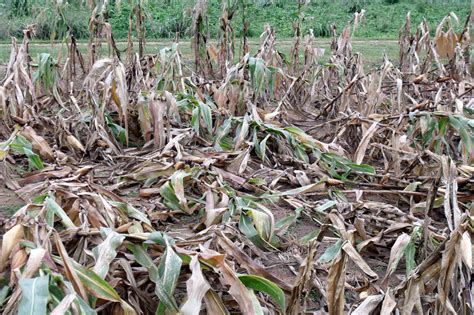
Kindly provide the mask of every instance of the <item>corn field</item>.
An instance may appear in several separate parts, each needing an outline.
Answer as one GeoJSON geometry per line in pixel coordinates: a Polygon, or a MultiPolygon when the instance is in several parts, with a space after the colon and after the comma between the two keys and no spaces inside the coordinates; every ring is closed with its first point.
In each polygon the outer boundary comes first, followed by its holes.
{"type": "MultiPolygon", "coordinates": [[[[26,28],[22,42],[13,41],[4,79],[0,83],[0,176],[4,185],[25,204],[10,217],[3,217],[0,259],[0,307],[3,314],[473,314],[472,251],[474,203],[474,99],[469,24],[451,13],[433,30],[425,22],[412,26],[409,13],[399,36],[400,60],[384,59],[380,66],[370,70],[364,69],[364,57],[352,51],[351,40],[365,13],[359,11],[342,31],[332,30],[331,51],[321,51],[313,34],[301,34],[300,21],[296,18],[294,43],[289,57],[279,51],[274,30],[269,25],[262,31],[258,52],[250,55],[246,38],[235,37],[231,23],[235,7],[223,6],[218,45],[212,45],[206,31],[206,0],[198,0],[193,11],[192,42],[194,60],[182,60],[179,40],[155,54],[144,54],[146,33],[139,32],[139,53],[135,53],[131,35],[127,51],[118,51],[101,6],[95,8],[90,23],[89,55],[81,55],[73,35],[66,37],[67,55],[29,55],[29,43],[36,29],[26,28]],[[454,23],[465,25],[462,34],[454,33],[454,23]],[[323,54],[329,55],[329,62],[321,62],[323,54]]],[[[140,30],[145,18],[138,1],[129,25],[140,30]]]]}

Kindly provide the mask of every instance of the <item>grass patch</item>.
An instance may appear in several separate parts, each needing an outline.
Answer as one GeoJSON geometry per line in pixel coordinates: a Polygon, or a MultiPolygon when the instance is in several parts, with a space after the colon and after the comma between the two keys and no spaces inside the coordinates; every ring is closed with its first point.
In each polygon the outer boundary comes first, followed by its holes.
{"type": "MultiPolygon", "coordinates": [[[[395,41],[381,40],[355,40],[353,43],[353,50],[360,53],[366,63],[367,67],[373,66],[380,63],[383,58],[383,54],[386,53],[390,60],[396,60],[398,57],[398,46],[395,41]]],[[[66,54],[66,47],[59,44],[52,45],[43,41],[32,41],[29,47],[31,55],[35,61],[39,53],[49,53],[56,58],[60,53],[63,59],[66,54]]],[[[164,39],[157,41],[148,42],[145,48],[146,53],[158,53],[160,49],[171,45],[172,41],[164,39]]],[[[186,40],[180,42],[180,50],[184,60],[192,60],[192,54],[191,43],[186,40]]],[[[0,64],[4,64],[8,62],[10,55],[10,44],[0,44],[0,64]]],[[[289,55],[292,43],[292,39],[282,39],[278,41],[278,47],[282,53],[289,55]]],[[[330,43],[328,40],[319,40],[315,46],[326,49],[325,57],[320,62],[327,62],[329,57],[330,43]]],[[[250,40],[250,52],[255,53],[259,47],[259,42],[257,38],[250,40]]],[[[84,41],[78,44],[80,52],[87,56],[87,45],[84,41]]],[[[122,50],[126,49],[126,42],[119,42],[118,47],[122,50]]],[[[107,48],[105,44],[102,50],[103,57],[107,55],[107,48]]],[[[138,45],[134,45],[134,49],[138,49],[138,45]]],[[[4,73],[0,69],[0,74],[4,73]]],[[[238,52],[238,46],[235,51],[238,52]]]]}
{"type": "MultiPolygon", "coordinates": [[[[351,20],[355,11],[366,10],[364,22],[355,36],[365,38],[379,38],[394,39],[398,36],[399,28],[403,24],[407,13],[411,12],[412,27],[415,28],[425,17],[429,25],[437,25],[446,14],[452,11],[463,21],[470,12],[470,1],[463,0],[451,1],[401,0],[312,0],[303,10],[304,16],[302,26],[303,35],[313,28],[315,36],[327,38],[331,35],[331,25],[334,24],[339,31],[346,25],[346,21],[351,20]]],[[[13,7],[6,5],[0,12],[0,16],[6,23],[0,24],[0,41],[13,36],[22,37],[22,31],[25,26],[31,24],[37,25],[37,37],[43,39],[54,37],[62,38],[67,29],[71,29],[77,38],[85,38],[89,35],[88,26],[90,12],[87,6],[81,6],[77,0],[62,5],[64,20],[60,20],[54,6],[35,1],[29,1],[28,7],[13,7]]],[[[183,38],[190,35],[192,10],[196,0],[183,0],[177,1],[157,0],[148,2],[145,7],[147,16],[146,23],[147,38],[174,38],[177,32],[183,38]]],[[[297,13],[297,0],[265,0],[253,1],[245,0],[247,3],[246,14],[250,24],[249,33],[251,37],[258,37],[267,23],[274,27],[278,36],[283,38],[292,37],[294,32],[292,23],[297,13]]],[[[120,8],[116,7],[114,0],[109,3],[109,21],[116,39],[126,39],[128,31],[128,19],[131,9],[127,1],[122,1],[120,8]]],[[[217,39],[223,0],[208,0],[208,9],[207,13],[210,35],[217,39]]],[[[237,36],[242,33],[241,0],[229,2],[238,7],[231,22],[237,36]]],[[[456,29],[461,30],[461,24],[456,29]]]]}

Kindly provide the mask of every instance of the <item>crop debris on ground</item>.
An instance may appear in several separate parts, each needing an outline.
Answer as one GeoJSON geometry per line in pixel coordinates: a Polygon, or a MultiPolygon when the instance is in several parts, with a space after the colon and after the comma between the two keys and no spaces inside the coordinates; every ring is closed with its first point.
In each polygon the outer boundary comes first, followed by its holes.
{"type": "MultiPolygon", "coordinates": [[[[145,34],[140,33],[139,54],[135,53],[131,36],[127,52],[117,50],[109,25],[99,9],[90,24],[89,56],[82,56],[72,35],[67,38],[67,55],[29,55],[29,43],[35,28],[25,29],[22,43],[13,40],[11,54],[0,88],[0,176],[4,185],[24,202],[24,206],[2,221],[3,235],[0,257],[0,306],[3,314],[300,314],[472,314],[472,242],[474,203],[474,83],[470,66],[469,16],[460,35],[453,32],[454,23],[465,23],[450,13],[433,32],[426,23],[411,26],[409,14],[399,36],[400,57],[366,72],[362,56],[352,51],[351,40],[364,15],[358,12],[340,33],[334,29],[330,52],[320,50],[313,34],[302,35],[296,20],[294,45],[289,56],[280,53],[273,28],[265,27],[257,54],[249,54],[245,37],[240,43],[232,33],[232,9],[224,6],[218,46],[210,45],[206,27],[206,0],[198,0],[193,13],[193,61],[181,58],[179,41],[155,54],[144,54],[145,34]],[[109,50],[108,58],[99,58],[100,45],[109,50]],[[323,54],[330,54],[329,63],[320,63],[323,54]]],[[[134,11],[140,21],[144,12],[134,11]]]]}

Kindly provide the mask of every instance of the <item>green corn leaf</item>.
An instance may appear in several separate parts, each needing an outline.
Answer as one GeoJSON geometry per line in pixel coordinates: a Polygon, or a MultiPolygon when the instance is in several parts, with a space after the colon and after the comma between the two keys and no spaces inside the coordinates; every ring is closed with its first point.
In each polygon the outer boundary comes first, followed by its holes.
{"type": "Polygon", "coordinates": [[[435,119],[429,115],[428,115],[425,117],[427,118],[423,117],[420,119],[426,119],[427,121],[428,128],[427,129],[423,134],[422,136],[422,140],[424,145],[427,145],[433,141],[435,132],[438,128],[438,124],[436,119],[435,119]]]}
{"type": "Polygon", "coordinates": [[[271,74],[270,70],[266,67],[263,59],[251,57],[249,60],[249,70],[251,77],[251,81],[253,88],[254,86],[255,94],[258,98],[262,94],[267,84],[270,84],[271,74]]]}
{"type": "Polygon", "coordinates": [[[54,211],[46,211],[45,216],[45,221],[49,227],[54,227],[55,213],[54,211]]]}
{"type": "Polygon", "coordinates": [[[76,296],[76,304],[78,307],[80,315],[96,315],[97,313],[95,310],[90,307],[91,306],[79,296],[76,296]]]}
{"type": "MultiPolygon", "coordinates": [[[[59,302],[63,299],[67,292],[75,292],[74,286],[68,281],[58,274],[55,274],[53,279],[58,282],[54,285],[50,284],[50,293],[55,292],[54,293],[59,302]]],[[[79,294],[76,294],[74,301],[74,303],[79,312],[80,315],[95,315],[98,313],[90,306],[96,304],[97,298],[92,295],[88,295],[87,301],[82,298],[79,294]]],[[[74,267],[72,268],[81,267],[78,263],[74,261],[73,263],[74,267]]],[[[49,295],[52,296],[53,294],[49,295]]]]}
{"type": "Polygon", "coordinates": [[[309,135],[299,128],[294,126],[289,126],[284,128],[284,130],[288,132],[297,138],[299,142],[300,142],[304,144],[312,146],[314,143],[314,138],[313,138],[309,135]]]}
{"type": "Polygon", "coordinates": [[[187,205],[187,201],[184,194],[184,178],[185,178],[191,175],[186,172],[182,170],[176,172],[171,176],[170,181],[174,191],[175,195],[179,202],[179,205],[182,210],[187,211],[188,209],[187,205]]]}
{"type": "Polygon", "coordinates": [[[108,127],[111,129],[113,136],[114,134],[115,139],[119,140],[120,143],[125,144],[126,144],[126,129],[119,125],[115,123],[108,123],[108,127]]]}
{"type": "Polygon", "coordinates": [[[100,299],[116,302],[120,302],[121,298],[112,286],[107,282],[101,278],[93,271],[85,268],[80,265],[72,260],[74,268],[85,289],[89,292],[94,296],[100,299]]]}
{"type": "Polygon", "coordinates": [[[69,217],[66,213],[56,202],[52,197],[48,197],[45,199],[45,203],[46,211],[50,211],[57,215],[61,220],[63,224],[66,228],[74,228],[75,226],[71,219],[69,217]]]}
{"type": "Polygon", "coordinates": [[[199,107],[195,107],[192,112],[191,123],[191,125],[196,133],[196,134],[200,135],[200,128],[199,119],[200,109],[199,107]]]}
{"type": "Polygon", "coordinates": [[[122,144],[126,144],[127,140],[126,131],[126,129],[119,125],[114,122],[111,116],[107,113],[106,112],[104,116],[107,125],[110,129],[115,139],[119,140],[122,144]]]}
{"type": "Polygon", "coordinates": [[[200,114],[205,123],[208,130],[211,135],[213,130],[213,125],[211,108],[206,103],[200,102],[199,103],[199,108],[200,114]]]}
{"type": "Polygon", "coordinates": [[[465,148],[468,153],[469,154],[473,152],[473,141],[472,128],[469,124],[465,122],[463,118],[454,116],[455,115],[449,115],[449,123],[459,134],[461,138],[461,140],[465,148]],[[471,134],[469,134],[469,131],[471,131],[471,134]]]}
{"type": "Polygon", "coordinates": [[[160,187],[160,194],[164,199],[164,203],[169,207],[174,210],[180,210],[185,212],[189,211],[186,199],[184,193],[184,178],[191,175],[184,171],[180,170],[175,172],[170,178],[171,179],[160,187]]]}
{"type": "Polygon", "coordinates": [[[111,205],[112,205],[122,212],[124,214],[128,216],[138,220],[146,224],[151,225],[151,223],[146,214],[135,208],[129,204],[124,202],[110,201],[109,201],[111,205]]]}
{"type": "Polygon", "coordinates": [[[18,315],[41,315],[47,313],[47,306],[49,294],[48,283],[49,285],[49,276],[43,276],[30,279],[20,279],[19,284],[22,291],[22,295],[19,303],[18,310],[18,315]]]}
{"type": "Polygon", "coordinates": [[[0,290],[0,307],[2,306],[8,296],[10,292],[10,289],[8,285],[4,285],[0,290]]]}
{"type": "Polygon", "coordinates": [[[48,196],[48,194],[44,193],[46,194],[42,194],[37,196],[32,199],[32,203],[37,204],[42,204],[48,196]]]}
{"type": "Polygon", "coordinates": [[[238,150],[244,141],[248,134],[249,130],[249,124],[250,116],[247,114],[245,114],[242,124],[239,127],[236,132],[235,145],[234,150],[238,150]]]}
{"type": "Polygon", "coordinates": [[[26,138],[21,135],[17,135],[14,140],[10,145],[11,149],[18,153],[23,154],[25,154],[24,149],[25,148],[32,149],[32,145],[26,138]]]}
{"type": "Polygon", "coordinates": [[[258,299],[253,290],[249,290],[249,294],[251,298],[254,310],[255,311],[255,315],[264,315],[263,309],[258,299]]]}
{"type": "Polygon", "coordinates": [[[332,207],[337,204],[337,201],[333,200],[330,200],[328,201],[322,205],[318,206],[319,207],[314,210],[317,212],[323,212],[328,209],[332,207]]]}
{"type": "Polygon", "coordinates": [[[366,164],[347,163],[345,165],[354,171],[369,174],[375,174],[375,170],[374,167],[371,166],[366,164]]]}
{"type": "MultiPolygon", "coordinates": [[[[268,140],[271,136],[271,134],[267,134],[263,140],[259,143],[256,142],[258,141],[254,141],[255,145],[255,151],[258,157],[264,162],[266,159],[266,154],[267,142],[268,140]]],[[[255,134],[255,140],[256,138],[256,132],[255,134]]]]}
{"type": "MultiPolygon", "coordinates": [[[[79,278],[83,284],[86,290],[91,293],[94,297],[105,300],[113,302],[119,302],[125,314],[133,314],[132,308],[126,301],[122,300],[116,291],[112,286],[93,271],[85,268],[76,262],[71,260],[74,268],[79,278]]],[[[84,314],[94,314],[93,311],[86,302],[82,301],[77,297],[82,310],[84,314]]]]}
{"type": "Polygon", "coordinates": [[[142,246],[135,244],[129,244],[128,248],[133,254],[138,263],[144,267],[148,269],[149,277],[151,281],[155,283],[155,292],[159,299],[166,307],[169,310],[177,313],[179,310],[175,300],[171,294],[167,291],[161,277],[160,276],[158,268],[155,266],[152,260],[142,246]]]}
{"type": "Polygon", "coordinates": [[[14,140],[10,145],[11,149],[17,153],[26,155],[28,157],[28,161],[31,167],[32,167],[39,170],[43,169],[44,167],[43,163],[41,159],[37,154],[32,151],[32,145],[26,138],[21,135],[17,135],[14,140]]]}
{"type": "Polygon", "coordinates": [[[171,237],[164,233],[157,231],[150,233],[146,242],[145,240],[145,244],[158,244],[162,246],[166,246],[173,245],[175,244],[175,240],[171,237]]]}
{"type": "Polygon", "coordinates": [[[340,251],[342,247],[343,243],[343,242],[340,238],[336,243],[326,249],[326,250],[323,254],[317,261],[317,262],[322,263],[326,263],[332,261],[340,251]]]}
{"type": "Polygon", "coordinates": [[[164,199],[164,203],[170,208],[177,211],[180,210],[179,200],[176,195],[170,181],[166,181],[160,188],[160,194],[164,199]]]}
{"type": "Polygon", "coordinates": [[[125,238],[125,236],[121,235],[114,231],[110,229],[106,228],[101,228],[101,233],[105,240],[100,244],[96,247],[91,250],[93,254],[96,262],[93,269],[97,274],[100,278],[104,279],[108,272],[110,264],[117,255],[116,249],[120,246],[125,238]]]}
{"type": "Polygon", "coordinates": [[[273,228],[271,222],[270,223],[271,218],[265,213],[261,211],[253,209],[251,209],[246,212],[248,216],[252,218],[253,222],[254,225],[261,238],[268,242],[269,241],[270,241],[273,233],[272,228],[273,228]]]}
{"type": "MultiPolygon", "coordinates": [[[[253,126],[252,135],[252,140],[254,147],[255,153],[256,151],[257,156],[260,156],[259,153],[260,150],[258,137],[257,136],[258,132],[257,128],[254,128],[253,126]]],[[[252,125],[251,126],[252,128],[252,125]]]]}
{"type": "Polygon", "coordinates": [[[225,137],[227,137],[231,130],[232,124],[232,119],[231,117],[227,119],[226,119],[222,125],[217,129],[216,134],[214,141],[215,149],[219,151],[224,149],[224,150],[228,148],[228,147],[225,142],[224,144],[223,141],[225,137]]]}
{"type": "Polygon", "coordinates": [[[262,186],[267,184],[266,180],[262,178],[256,177],[257,178],[252,178],[248,179],[248,183],[254,185],[258,186],[262,186]]]}
{"type": "Polygon", "coordinates": [[[55,70],[55,63],[52,57],[49,53],[42,53],[38,55],[38,70],[34,73],[33,78],[33,82],[37,84],[41,84],[44,88],[46,92],[49,92],[51,87],[53,87],[57,80],[57,76],[55,70]]]}
{"type": "Polygon", "coordinates": [[[308,245],[310,242],[318,237],[320,232],[320,229],[317,229],[310,232],[299,239],[299,243],[302,245],[308,245]]]}
{"type": "Polygon", "coordinates": [[[242,233],[253,243],[258,247],[262,249],[266,249],[268,247],[267,244],[261,237],[257,231],[254,226],[251,218],[246,215],[242,213],[240,217],[239,224],[239,228],[242,233]]]}
{"type": "Polygon", "coordinates": [[[439,120],[438,125],[439,131],[439,135],[442,137],[444,137],[446,133],[448,124],[449,122],[449,118],[445,117],[441,117],[439,120]]]}
{"type": "Polygon", "coordinates": [[[416,245],[417,241],[421,239],[422,233],[422,228],[418,226],[416,226],[413,230],[412,234],[411,235],[410,240],[406,247],[405,246],[404,252],[406,264],[406,273],[408,276],[411,272],[411,271],[415,269],[416,265],[417,265],[415,260],[416,250],[417,250],[416,245]]]}
{"type": "Polygon", "coordinates": [[[44,167],[43,163],[41,159],[38,155],[28,148],[25,147],[24,150],[25,154],[27,155],[29,164],[36,169],[40,170],[44,168],[44,167]]]}
{"type": "MultiPolygon", "coordinates": [[[[167,246],[165,252],[160,261],[158,268],[158,273],[162,281],[164,288],[168,294],[168,295],[173,296],[180,273],[182,262],[181,258],[174,251],[171,246],[167,246]]],[[[158,309],[156,314],[165,314],[166,308],[165,304],[160,302],[158,309]]]]}
{"type": "Polygon", "coordinates": [[[294,147],[294,152],[297,158],[302,161],[306,163],[309,163],[309,158],[307,153],[306,152],[306,151],[302,145],[298,145],[294,147]]]}
{"type": "Polygon", "coordinates": [[[286,307],[285,302],[285,295],[282,289],[277,285],[271,281],[263,277],[255,275],[242,275],[238,277],[242,283],[248,288],[261,292],[268,294],[276,303],[279,306],[282,313],[285,314],[286,307]]]}
{"type": "MultiPolygon", "coordinates": [[[[146,251],[142,246],[136,244],[130,243],[132,244],[128,244],[128,248],[133,254],[135,259],[139,264],[148,269],[153,269],[154,267],[156,268],[153,261],[146,251]]],[[[157,269],[156,272],[157,274],[157,269]]]]}
{"type": "Polygon", "coordinates": [[[416,247],[414,243],[412,242],[411,242],[406,246],[405,251],[406,269],[407,276],[415,267],[416,265],[415,259],[416,247]]]}
{"type": "Polygon", "coordinates": [[[292,225],[296,223],[298,218],[299,218],[301,213],[304,208],[302,207],[298,207],[300,208],[295,209],[295,214],[292,214],[285,217],[276,222],[275,227],[278,231],[278,235],[284,235],[292,225]]]}

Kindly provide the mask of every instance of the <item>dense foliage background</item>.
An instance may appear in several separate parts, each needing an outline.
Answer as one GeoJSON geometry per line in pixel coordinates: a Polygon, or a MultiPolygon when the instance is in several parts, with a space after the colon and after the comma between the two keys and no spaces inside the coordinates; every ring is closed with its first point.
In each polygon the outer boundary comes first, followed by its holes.
{"type": "MultiPolygon", "coordinates": [[[[316,37],[329,37],[330,27],[333,22],[340,30],[353,13],[362,9],[366,10],[364,26],[359,29],[356,37],[367,38],[396,38],[400,27],[403,23],[407,12],[411,12],[413,28],[425,17],[429,24],[434,26],[451,10],[463,21],[471,8],[471,0],[311,0],[304,9],[304,20],[303,27],[304,33],[313,28],[316,37]]],[[[56,1],[46,0],[4,0],[0,4],[0,18],[4,21],[0,25],[0,39],[7,39],[11,36],[21,37],[23,28],[29,24],[37,24],[37,39],[60,39],[69,26],[78,38],[86,38],[88,34],[88,25],[90,10],[86,0],[71,0],[58,5],[56,1]]],[[[242,20],[240,5],[245,1],[247,8],[247,17],[250,22],[250,36],[255,37],[259,36],[265,24],[270,23],[276,30],[279,37],[293,37],[292,21],[297,12],[296,0],[234,0],[229,2],[238,8],[232,21],[237,35],[241,32],[242,20]]],[[[147,38],[173,38],[178,31],[181,37],[187,37],[191,23],[194,0],[146,0],[145,4],[147,17],[147,38]]],[[[109,18],[115,38],[122,39],[127,37],[130,1],[121,0],[119,7],[116,0],[109,0],[109,18]]],[[[208,19],[210,36],[217,36],[222,4],[222,0],[208,0],[208,19]]]]}

